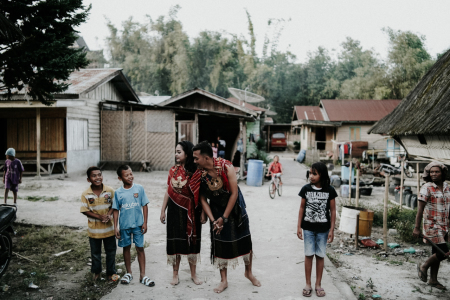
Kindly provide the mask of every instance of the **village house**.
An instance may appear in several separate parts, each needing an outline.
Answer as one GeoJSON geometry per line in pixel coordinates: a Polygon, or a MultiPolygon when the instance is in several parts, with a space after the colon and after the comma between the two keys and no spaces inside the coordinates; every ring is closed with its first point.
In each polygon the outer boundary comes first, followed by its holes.
{"type": "Polygon", "coordinates": [[[140,102],[138,97],[120,69],[110,69],[81,69],[72,73],[68,81],[70,87],[63,93],[54,95],[55,101],[49,106],[45,106],[41,102],[28,99],[23,90],[16,94],[9,101],[5,96],[0,98],[0,123],[3,133],[0,138],[0,149],[4,154],[8,147],[16,148],[16,156],[22,160],[27,173],[36,174],[50,174],[54,172],[77,173],[85,171],[89,166],[100,164],[101,148],[100,102],[107,100],[119,103],[140,102]]]}
{"type": "Polygon", "coordinates": [[[421,160],[435,160],[440,161],[446,164],[450,164],[450,92],[449,88],[450,84],[450,51],[447,51],[422,78],[416,86],[400,104],[389,114],[376,123],[368,132],[373,135],[385,134],[391,136],[394,140],[405,148],[409,156],[421,160]]]}
{"type": "Polygon", "coordinates": [[[399,145],[392,139],[385,139],[384,136],[378,134],[370,135],[366,132],[373,126],[373,124],[394,110],[401,100],[346,100],[337,99],[333,100],[321,100],[319,106],[295,106],[291,124],[294,132],[300,130],[300,145],[302,150],[315,149],[329,151],[334,151],[333,142],[351,142],[353,146],[353,156],[360,156],[364,150],[371,149],[381,150],[398,149],[399,145]]]}

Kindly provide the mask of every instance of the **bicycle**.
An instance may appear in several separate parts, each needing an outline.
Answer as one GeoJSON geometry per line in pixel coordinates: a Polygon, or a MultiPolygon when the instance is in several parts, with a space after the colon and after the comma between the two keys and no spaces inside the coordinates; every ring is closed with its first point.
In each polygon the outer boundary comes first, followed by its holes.
{"type": "Polygon", "coordinates": [[[274,176],[272,179],[271,183],[269,185],[269,194],[272,200],[273,199],[274,199],[277,192],[280,197],[282,196],[282,185],[280,185],[280,179],[278,176],[274,176]]]}

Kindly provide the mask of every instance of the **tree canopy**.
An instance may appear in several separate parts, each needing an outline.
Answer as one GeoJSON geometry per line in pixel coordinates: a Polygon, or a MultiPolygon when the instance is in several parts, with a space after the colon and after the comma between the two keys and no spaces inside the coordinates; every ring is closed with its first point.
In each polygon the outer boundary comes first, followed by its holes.
{"type": "Polygon", "coordinates": [[[122,68],[136,90],[152,94],[157,91],[162,95],[175,95],[196,87],[215,93],[226,98],[230,96],[227,88],[232,87],[244,89],[249,85],[250,91],[265,97],[266,101],[255,104],[276,111],[275,122],[290,122],[294,105],[317,105],[321,99],[403,99],[435,61],[427,51],[425,45],[425,37],[409,31],[395,31],[390,28],[383,29],[389,40],[388,58],[382,59],[371,49],[364,49],[360,42],[349,37],[343,42],[338,52],[334,53],[322,47],[309,53],[306,61],[299,63],[291,52],[278,50],[278,40],[287,21],[282,19],[268,21],[268,30],[263,42],[262,56],[257,56],[256,39],[250,13],[247,11],[248,23],[248,36],[239,36],[225,32],[204,31],[193,37],[189,37],[183,30],[182,23],[176,18],[180,7],[175,5],[169,12],[168,16],[161,16],[154,20],[148,15],[148,22],[140,23],[130,18],[123,23],[120,29],[108,22],[110,33],[107,42],[111,66],[122,68]]]}
{"type": "Polygon", "coordinates": [[[90,8],[83,5],[81,0],[49,0],[43,1],[27,0],[19,1],[2,1],[0,5],[0,14],[6,17],[7,22],[15,26],[22,34],[23,38],[11,38],[11,33],[6,37],[0,34],[0,93],[7,93],[8,97],[24,89],[31,98],[40,101],[45,104],[49,104],[53,98],[53,94],[60,93],[66,90],[68,86],[66,82],[72,72],[87,65],[86,53],[81,49],[77,49],[72,47],[77,38],[77,32],[74,28],[85,22],[90,8]]]}

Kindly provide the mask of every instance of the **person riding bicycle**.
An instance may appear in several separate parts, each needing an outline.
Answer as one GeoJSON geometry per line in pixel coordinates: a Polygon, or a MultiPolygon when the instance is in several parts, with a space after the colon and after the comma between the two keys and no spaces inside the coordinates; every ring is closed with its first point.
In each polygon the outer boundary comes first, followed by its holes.
{"type": "Polygon", "coordinates": [[[281,163],[279,161],[279,156],[277,155],[275,155],[273,160],[269,165],[268,169],[267,170],[267,176],[271,175],[271,183],[274,184],[274,177],[279,178],[279,184],[282,185],[281,176],[283,173],[283,171],[281,163]]]}

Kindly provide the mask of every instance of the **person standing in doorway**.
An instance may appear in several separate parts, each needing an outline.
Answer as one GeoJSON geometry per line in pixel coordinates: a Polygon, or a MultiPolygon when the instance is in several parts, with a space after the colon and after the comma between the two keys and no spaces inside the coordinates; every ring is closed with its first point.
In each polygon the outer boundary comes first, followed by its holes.
{"type": "Polygon", "coordinates": [[[217,144],[218,150],[218,157],[225,158],[225,155],[226,141],[220,138],[222,137],[218,136],[217,138],[218,146],[217,144]]]}
{"type": "Polygon", "coordinates": [[[244,199],[242,194],[238,186],[234,167],[230,162],[221,158],[214,159],[211,147],[208,142],[204,141],[194,146],[193,150],[194,162],[198,165],[198,169],[192,177],[190,185],[195,197],[200,199],[204,210],[210,221],[211,245],[211,262],[220,270],[221,280],[220,284],[213,291],[219,293],[223,292],[228,286],[227,275],[227,269],[231,267],[235,268],[238,264],[238,260],[241,256],[245,265],[245,271],[244,276],[255,286],[261,286],[261,283],[255,277],[252,272],[252,258],[253,254],[249,220],[244,199]]]}
{"type": "Polygon", "coordinates": [[[167,209],[167,224],[166,228],[167,236],[167,244],[166,248],[167,256],[167,263],[173,266],[173,278],[170,283],[177,286],[179,282],[179,269],[182,256],[187,259],[190,268],[192,281],[199,286],[203,282],[198,279],[196,272],[196,266],[200,258],[202,223],[206,223],[206,217],[203,213],[201,204],[194,200],[194,196],[189,186],[189,182],[192,175],[197,170],[192,154],[192,149],[194,145],[188,141],[182,141],[177,144],[175,152],[176,165],[170,169],[167,183],[168,187],[164,199],[161,211],[160,221],[164,224],[166,223],[166,207],[167,209]]]}
{"type": "MultiPolygon", "coordinates": [[[[415,224],[413,232],[413,236],[417,238],[420,236],[420,225],[423,219],[423,236],[426,237],[436,244],[445,253],[449,252],[447,244],[448,239],[449,219],[450,191],[448,184],[444,181],[448,170],[446,166],[438,162],[431,162],[424,168],[423,178],[426,183],[421,187],[418,199],[418,207],[415,224]]],[[[433,247],[431,256],[422,264],[418,263],[417,268],[418,276],[423,282],[427,282],[427,272],[430,268],[430,278],[427,285],[443,290],[447,288],[438,282],[437,277],[441,261],[447,258],[439,252],[433,247]]]]}

